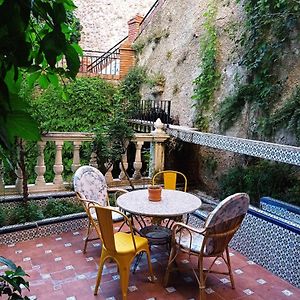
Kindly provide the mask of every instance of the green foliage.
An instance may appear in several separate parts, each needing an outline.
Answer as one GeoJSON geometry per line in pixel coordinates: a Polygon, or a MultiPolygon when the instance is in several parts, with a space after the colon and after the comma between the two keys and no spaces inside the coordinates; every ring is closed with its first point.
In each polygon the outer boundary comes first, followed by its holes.
{"type": "Polygon", "coordinates": [[[201,130],[208,130],[208,119],[206,115],[209,110],[211,109],[211,105],[213,100],[214,93],[218,85],[220,77],[220,74],[217,68],[217,63],[216,59],[217,55],[217,32],[215,24],[215,20],[217,11],[216,5],[213,0],[209,5],[208,9],[204,15],[205,17],[204,27],[207,33],[201,38],[200,43],[201,62],[200,64],[201,72],[197,78],[193,82],[195,85],[194,94],[192,97],[195,101],[195,105],[197,113],[195,122],[197,127],[201,130]]]}
{"type": "Polygon", "coordinates": [[[244,30],[240,39],[235,42],[243,49],[244,53],[239,63],[246,69],[247,73],[244,85],[237,85],[235,94],[226,98],[221,104],[220,111],[220,123],[223,130],[228,129],[237,120],[239,115],[246,103],[251,107],[252,113],[256,118],[256,127],[253,131],[264,135],[269,131],[268,124],[268,120],[275,104],[281,99],[281,95],[285,81],[279,78],[279,72],[281,60],[294,37],[294,32],[299,27],[300,4],[293,1],[274,0],[254,1],[243,2],[246,18],[244,25],[244,30]],[[228,114],[227,115],[231,108],[235,111],[228,114]]]}
{"type": "Polygon", "coordinates": [[[26,202],[18,206],[14,209],[11,221],[12,224],[24,223],[29,222],[40,220],[44,218],[43,212],[41,208],[38,205],[31,202],[26,202]]]}
{"type": "Polygon", "coordinates": [[[18,95],[22,78],[22,72],[26,72],[31,75],[27,77],[30,84],[32,84],[36,81],[43,87],[47,87],[49,84],[58,86],[58,76],[66,76],[74,79],[78,71],[80,63],[78,55],[82,52],[77,43],[72,42],[71,37],[74,30],[67,21],[67,13],[74,10],[75,6],[72,0],[53,0],[49,1],[37,0],[16,1],[2,0],[0,3],[0,25],[1,29],[0,44],[0,142],[2,149],[12,149],[15,137],[19,137],[29,140],[38,140],[40,136],[37,124],[26,111],[26,104],[18,95]],[[66,67],[60,67],[56,64],[64,56],[66,60],[66,67]]]}
{"type": "Polygon", "coordinates": [[[27,296],[22,297],[22,287],[24,286],[29,291],[29,282],[24,279],[25,276],[30,276],[19,266],[17,267],[14,262],[0,255],[0,263],[8,267],[8,269],[2,275],[0,272],[0,297],[7,295],[5,299],[10,300],[30,300],[27,296]]]}
{"type": "Polygon", "coordinates": [[[30,110],[31,114],[38,122],[42,131],[81,132],[92,131],[96,123],[97,124],[102,124],[106,122],[108,115],[112,112],[113,96],[116,90],[114,86],[103,80],[96,78],[83,77],[69,83],[65,89],[68,96],[67,98],[62,98],[58,90],[50,86],[48,89],[32,98],[30,110]]]}
{"type": "Polygon", "coordinates": [[[285,128],[295,133],[297,139],[300,144],[300,87],[298,86],[291,97],[285,101],[285,103],[282,108],[278,109],[271,117],[268,126],[269,132],[267,133],[271,134],[275,131],[281,128],[285,128]]]}
{"type": "Polygon", "coordinates": [[[165,82],[166,80],[164,75],[160,73],[157,73],[153,75],[149,77],[148,77],[146,81],[147,83],[150,87],[160,86],[164,87],[165,86],[165,82]]]}
{"type": "Polygon", "coordinates": [[[132,48],[134,50],[135,50],[137,54],[141,54],[142,53],[145,46],[145,42],[143,41],[137,41],[133,43],[132,48]]]}
{"type": "Polygon", "coordinates": [[[239,166],[231,168],[220,180],[220,187],[221,193],[220,197],[224,198],[234,193],[243,191],[249,194],[252,204],[256,205],[259,203],[259,199],[263,196],[268,196],[299,205],[300,193],[300,183],[298,177],[297,169],[295,167],[284,164],[265,161],[260,161],[260,162],[247,166],[239,166]]]}
{"type": "Polygon", "coordinates": [[[84,210],[81,204],[79,203],[73,203],[73,202],[53,200],[49,199],[47,204],[44,210],[43,209],[45,218],[57,217],[75,213],[83,212],[84,210]]]}

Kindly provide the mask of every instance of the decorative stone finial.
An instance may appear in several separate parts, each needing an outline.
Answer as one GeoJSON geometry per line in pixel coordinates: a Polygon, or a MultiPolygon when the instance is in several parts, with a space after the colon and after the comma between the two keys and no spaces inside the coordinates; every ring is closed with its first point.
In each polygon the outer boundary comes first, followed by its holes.
{"type": "Polygon", "coordinates": [[[155,121],[154,125],[155,129],[152,133],[157,134],[162,134],[164,133],[163,129],[164,125],[162,122],[160,118],[159,118],[155,121]]]}

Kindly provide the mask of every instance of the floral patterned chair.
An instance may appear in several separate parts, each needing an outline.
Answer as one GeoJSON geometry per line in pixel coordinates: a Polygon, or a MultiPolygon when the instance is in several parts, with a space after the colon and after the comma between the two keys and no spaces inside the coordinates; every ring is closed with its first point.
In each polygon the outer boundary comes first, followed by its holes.
{"type": "MultiPolygon", "coordinates": [[[[92,205],[110,206],[108,193],[125,193],[128,191],[123,189],[117,188],[108,188],[106,182],[104,175],[97,169],[91,166],[80,166],[76,171],[73,178],[73,184],[77,197],[81,202],[89,218],[87,233],[85,240],[83,252],[86,253],[87,243],[95,238],[89,238],[93,224],[92,219],[97,220],[96,212],[94,211],[90,212],[89,207],[92,205]]],[[[116,222],[122,220],[122,216],[120,219],[120,214],[113,213],[113,220],[116,222]]]]}
{"type": "Polygon", "coordinates": [[[248,210],[250,200],[248,195],[244,193],[237,193],[228,197],[219,203],[215,209],[211,212],[205,222],[203,228],[197,228],[181,223],[176,223],[172,230],[172,246],[164,281],[166,287],[168,284],[170,272],[172,271],[175,260],[179,252],[183,252],[198,257],[198,266],[199,270],[194,272],[198,282],[200,291],[200,299],[205,300],[205,286],[206,274],[213,273],[228,275],[233,289],[235,288],[231,267],[228,245],[235,233],[239,228],[248,210]],[[211,269],[218,258],[223,259],[228,271],[222,272],[211,269]],[[203,264],[203,260],[208,257],[214,258],[209,268],[205,271],[203,264]]]}

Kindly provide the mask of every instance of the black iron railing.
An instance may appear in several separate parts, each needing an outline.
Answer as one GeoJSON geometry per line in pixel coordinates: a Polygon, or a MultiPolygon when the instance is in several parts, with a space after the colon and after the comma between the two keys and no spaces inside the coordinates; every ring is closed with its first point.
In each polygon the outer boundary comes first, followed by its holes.
{"type": "Polygon", "coordinates": [[[159,118],[160,118],[162,122],[168,126],[168,125],[173,123],[173,121],[170,115],[171,107],[171,101],[169,100],[141,100],[135,107],[134,111],[132,115],[132,119],[139,120],[142,124],[144,120],[145,121],[152,123],[153,123],[159,118]]]}

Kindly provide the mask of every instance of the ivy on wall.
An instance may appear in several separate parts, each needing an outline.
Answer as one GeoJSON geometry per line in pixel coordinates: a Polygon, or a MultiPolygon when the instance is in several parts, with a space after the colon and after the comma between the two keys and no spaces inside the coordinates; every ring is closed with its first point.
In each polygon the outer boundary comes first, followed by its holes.
{"type": "MultiPolygon", "coordinates": [[[[239,118],[245,106],[248,105],[253,121],[250,135],[252,138],[265,136],[274,132],[271,127],[280,125],[288,126],[290,114],[286,114],[284,119],[279,117],[280,113],[288,112],[286,108],[278,112],[274,118],[270,118],[275,106],[281,98],[285,84],[285,80],[280,77],[280,68],[282,68],[282,58],[285,57],[285,51],[289,50],[291,41],[295,38],[295,34],[299,28],[300,5],[299,1],[273,0],[258,0],[244,1],[237,0],[235,1],[242,4],[246,18],[243,25],[244,27],[241,38],[236,40],[236,44],[242,48],[244,53],[238,63],[246,70],[246,77],[237,81],[235,92],[229,96],[221,103],[219,113],[221,131],[228,130],[239,118]]],[[[293,109],[297,109],[297,100],[288,104],[290,113],[293,109]]],[[[290,125],[290,128],[294,130],[299,127],[290,125]]]]}
{"type": "Polygon", "coordinates": [[[200,64],[201,72],[197,78],[193,82],[195,85],[194,94],[191,98],[195,100],[196,116],[195,124],[200,130],[207,131],[209,124],[209,120],[207,115],[211,108],[214,94],[219,82],[220,74],[217,68],[217,63],[216,59],[217,55],[217,45],[218,43],[216,26],[215,23],[217,8],[215,1],[211,1],[204,15],[205,19],[203,26],[206,31],[200,40],[200,48],[201,62],[200,64]]]}

